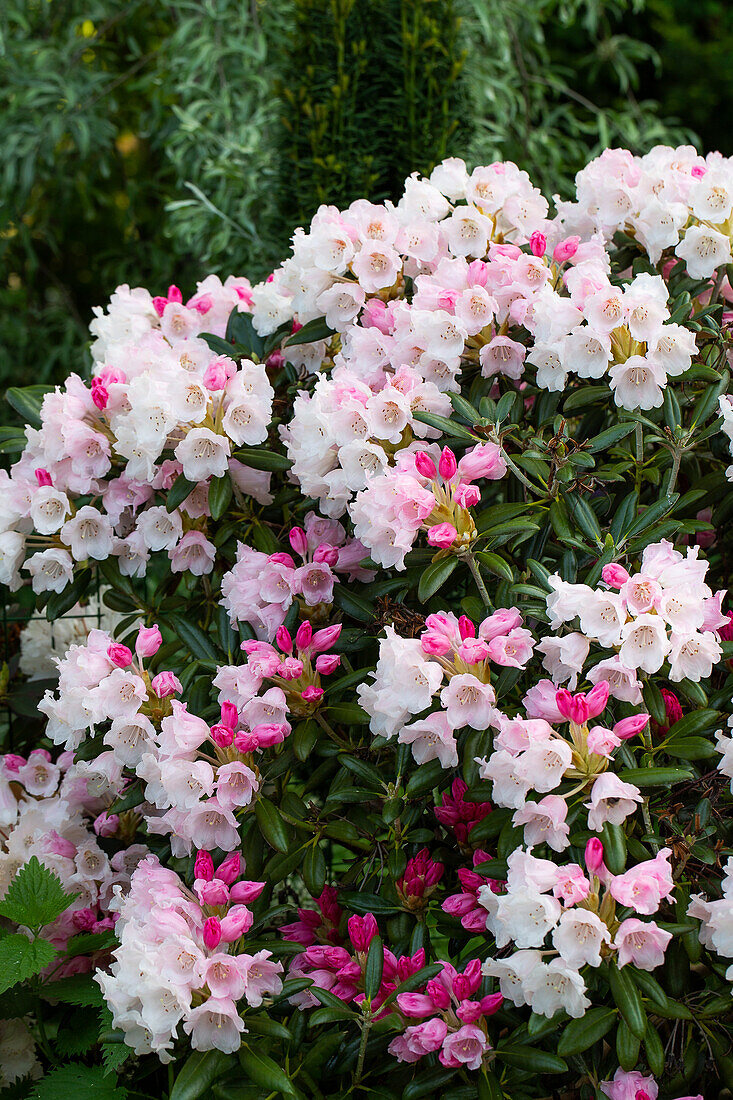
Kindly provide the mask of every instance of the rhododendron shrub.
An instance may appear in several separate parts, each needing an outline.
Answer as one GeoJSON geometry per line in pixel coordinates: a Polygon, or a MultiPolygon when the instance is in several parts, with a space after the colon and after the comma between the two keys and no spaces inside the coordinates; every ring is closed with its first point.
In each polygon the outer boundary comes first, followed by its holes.
{"type": "Polygon", "coordinates": [[[169,1100],[443,1096],[457,1100],[711,1100],[733,1089],[733,713],[733,610],[730,605],[731,267],[733,165],[719,155],[659,147],[640,157],[610,149],[578,175],[576,194],[552,206],[515,165],[444,162],[427,179],[411,176],[397,202],[321,208],[268,281],[206,278],[191,296],[120,287],[92,322],[94,376],[45,394],[33,387],[8,394],[29,427],[6,430],[0,444],[13,455],[0,502],[0,574],[9,606],[53,620],[78,603],[85,625],[41,680],[11,657],[5,677],[10,705],[36,719],[4,746],[0,790],[0,968],[3,1074],[21,1096],[165,1097],[169,1100]],[[86,614],[99,584],[107,618],[86,614]]]}

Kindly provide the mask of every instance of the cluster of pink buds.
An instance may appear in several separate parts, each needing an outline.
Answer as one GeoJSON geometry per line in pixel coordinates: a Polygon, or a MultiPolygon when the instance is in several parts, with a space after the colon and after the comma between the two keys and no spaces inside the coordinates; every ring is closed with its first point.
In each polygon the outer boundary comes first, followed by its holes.
{"type": "MultiPolygon", "coordinates": [[[[379,932],[375,917],[369,913],[364,916],[354,915],[347,920],[347,941],[338,937],[339,942],[311,943],[290,964],[288,978],[307,977],[315,987],[328,991],[345,1002],[359,1006],[363,1005],[378,1016],[388,1014],[389,1008],[379,1011],[389,996],[405,981],[425,966],[425,953],[421,949],[412,956],[396,957],[389,949],[384,949],[382,978],[378,991],[368,1002],[364,991],[366,966],[370,945],[379,932]]],[[[302,1009],[317,1006],[320,1002],[308,988],[291,996],[290,1001],[302,1009]]],[[[290,926],[286,938],[294,939],[302,933],[301,926],[290,926]]],[[[301,920],[302,927],[308,926],[301,920]]]]}
{"type": "Polygon", "coordinates": [[[463,891],[447,897],[442,905],[443,910],[451,916],[460,920],[462,926],[469,932],[484,933],[486,929],[486,912],[479,900],[479,892],[486,887],[496,894],[503,892],[505,888],[504,883],[481,874],[475,868],[490,861],[493,856],[479,848],[472,854],[472,868],[459,868],[458,877],[463,891]]]}
{"type": "Polygon", "coordinates": [[[487,1035],[486,1018],[497,1012],[504,1000],[501,993],[475,998],[482,983],[481,962],[477,959],[472,959],[461,974],[451,965],[444,962],[442,972],[427,982],[423,992],[406,992],[397,995],[397,1004],[406,1020],[420,1019],[420,1023],[410,1024],[403,1033],[390,1043],[389,1050],[399,1061],[416,1062],[425,1055],[437,1052],[441,1064],[450,1068],[478,1069],[491,1048],[487,1035]]]}
{"type": "Polygon", "coordinates": [[[467,791],[467,785],[461,778],[456,778],[451,785],[450,792],[444,792],[442,798],[441,805],[435,807],[435,816],[441,824],[452,830],[462,850],[470,850],[470,832],[478,822],[484,819],[491,811],[492,807],[489,802],[469,802],[464,797],[467,791]]]}
{"type": "Polygon", "coordinates": [[[423,848],[413,857],[408,860],[404,873],[396,883],[396,889],[401,902],[405,909],[412,912],[423,911],[427,906],[429,900],[443,876],[444,870],[443,864],[432,860],[428,848],[423,848]]]}
{"type": "Polygon", "coordinates": [[[280,626],[276,633],[277,648],[269,643],[250,640],[243,641],[241,649],[248,654],[248,664],[255,675],[272,683],[284,693],[288,711],[296,716],[309,715],[320,706],[324,691],[321,685],[321,677],[331,675],[340,665],[340,656],[327,651],[340,637],[341,625],[337,624],[314,632],[310,622],[306,621],[299,626],[294,639],[285,626],[280,626]]]}

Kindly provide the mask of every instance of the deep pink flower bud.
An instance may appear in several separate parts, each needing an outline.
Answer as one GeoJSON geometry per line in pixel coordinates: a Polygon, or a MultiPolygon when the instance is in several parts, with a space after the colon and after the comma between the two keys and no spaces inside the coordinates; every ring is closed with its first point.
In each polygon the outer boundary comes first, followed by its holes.
{"type": "Polygon", "coordinates": [[[158,650],[162,643],[162,637],[158,625],[150,627],[141,626],[138,632],[135,644],[135,649],[138,656],[142,658],[148,657],[154,655],[158,650]]]}
{"type": "Polygon", "coordinates": [[[133,659],[131,650],[126,646],[120,643],[112,643],[107,650],[107,656],[113,665],[119,668],[126,668],[131,664],[133,659]]]}
{"type": "Polygon", "coordinates": [[[232,359],[227,356],[220,356],[209,364],[203,376],[203,383],[206,388],[213,392],[221,391],[225,388],[228,381],[236,372],[236,365],[232,359]]]}
{"type": "Polygon", "coordinates": [[[374,914],[368,913],[364,917],[357,915],[350,917],[347,924],[349,937],[354,948],[357,952],[366,952],[374,936],[378,935],[378,927],[374,914]]]}
{"type": "Polygon", "coordinates": [[[270,562],[281,565],[291,569],[296,569],[295,562],[291,555],[284,552],[277,552],[268,556],[268,562],[270,562]]]}
{"type": "Polygon", "coordinates": [[[255,747],[271,747],[282,742],[289,731],[289,727],[282,724],[261,724],[254,727],[249,735],[245,735],[241,740],[239,734],[235,735],[235,746],[243,752],[253,751],[251,748],[245,748],[239,746],[251,744],[253,738],[255,747]]]}
{"type": "Polygon", "coordinates": [[[415,456],[415,467],[420,475],[430,479],[434,479],[436,475],[436,466],[433,460],[426,452],[418,452],[415,456]]]}
{"type": "Polygon", "coordinates": [[[580,243],[580,236],[570,236],[558,244],[553,251],[553,259],[558,263],[564,263],[573,257],[577,251],[580,243]]]}
{"type": "Polygon", "coordinates": [[[152,299],[152,304],[159,318],[162,317],[166,306],[168,303],[168,298],[161,296],[154,296],[152,299]]]}
{"type": "Polygon", "coordinates": [[[116,835],[119,825],[119,816],[115,814],[110,814],[103,812],[93,821],[93,827],[96,834],[102,837],[108,837],[116,835]]]}
{"type": "Polygon", "coordinates": [[[426,993],[437,1009],[442,1010],[446,1010],[450,1005],[450,994],[447,988],[440,980],[433,978],[426,984],[426,993]]]}
{"type": "Polygon", "coordinates": [[[210,729],[210,737],[219,748],[227,748],[234,742],[234,732],[232,728],[223,724],[214,724],[210,729]]]}
{"type": "Polygon", "coordinates": [[[397,995],[397,1003],[402,1013],[411,1018],[424,1018],[435,1015],[436,1007],[431,997],[425,994],[406,992],[397,995]]]}
{"type": "Polygon", "coordinates": [[[48,470],[44,468],[36,468],[34,472],[39,487],[52,486],[52,481],[51,476],[48,470]]]}
{"type": "Polygon", "coordinates": [[[634,736],[645,728],[649,721],[649,715],[645,713],[640,713],[621,720],[613,726],[613,733],[622,740],[627,740],[634,736]]]}
{"type": "Polygon", "coordinates": [[[222,939],[222,928],[220,919],[214,915],[206,919],[203,928],[203,940],[207,949],[212,950],[218,946],[222,939]]]}
{"type": "Polygon", "coordinates": [[[458,1000],[465,1000],[471,997],[481,984],[482,978],[480,960],[474,959],[469,962],[462,974],[457,974],[453,981],[453,991],[458,1000]]]}
{"type": "Polygon", "coordinates": [[[462,482],[453,491],[453,498],[460,507],[467,508],[473,507],[481,500],[481,493],[479,487],[475,485],[462,482]]]}
{"type": "Polygon", "coordinates": [[[224,942],[231,943],[238,939],[243,935],[251,928],[253,921],[253,916],[249,909],[242,905],[239,905],[232,908],[221,921],[221,938],[224,942]]]}
{"type": "Polygon", "coordinates": [[[235,882],[242,872],[242,859],[239,852],[232,852],[227,855],[225,859],[221,862],[216,872],[216,877],[229,885],[235,882]]]}
{"type": "Polygon", "coordinates": [[[558,689],[555,695],[555,699],[557,707],[560,712],[567,720],[575,722],[580,725],[587,721],[589,714],[583,694],[573,695],[568,689],[558,689]]]}
{"type": "Polygon", "coordinates": [[[229,899],[229,889],[225,882],[218,878],[214,878],[213,880],[202,883],[197,890],[197,895],[201,904],[216,906],[226,905],[229,899]]]}
{"type": "Polygon", "coordinates": [[[209,852],[204,850],[199,850],[196,855],[194,867],[194,872],[195,878],[210,881],[214,878],[214,865],[213,860],[209,852]]]}
{"type": "Polygon", "coordinates": [[[340,656],[333,654],[322,654],[317,657],[315,666],[318,673],[322,675],[331,675],[339,666],[341,662],[340,656]]]}
{"type": "Polygon", "coordinates": [[[236,728],[239,718],[238,710],[235,704],[228,700],[221,703],[221,723],[233,731],[236,728]]]}
{"type": "Polygon", "coordinates": [[[201,294],[190,298],[186,304],[186,308],[194,309],[202,315],[210,311],[213,305],[213,299],[211,295],[207,294],[201,294]]]}
{"type": "Polygon", "coordinates": [[[339,550],[335,547],[327,543],[323,543],[317,547],[313,554],[313,561],[319,563],[326,563],[329,567],[333,567],[337,564],[339,556],[339,550]]]}
{"type": "Polygon", "coordinates": [[[312,685],[310,685],[301,692],[301,698],[308,702],[315,701],[321,699],[324,694],[324,689],[312,685]]]}
{"type": "Polygon", "coordinates": [[[474,623],[465,615],[461,615],[459,619],[459,629],[460,635],[463,640],[476,637],[476,628],[474,623]]]}
{"type": "Polygon", "coordinates": [[[178,678],[171,671],[164,671],[155,676],[151,682],[151,686],[153,691],[157,697],[162,699],[182,691],[182,687],[178,678]]]}
{"type": "Polygon", "coordinates": [[[446,522],[430,526],[427,533],[427,541],[429,545],[443,549],[447,549],[454,543],[458,536],[458,531],[452,524],[446,522]]]}
{"type": "Polygon", "coordinates": [[[265,882],[245,881],[235,882],[231,887],[230,892],[230,898],[232,902],[247,904],[257,899],[265,888],[265,882]]]}
{"type": "Polygon", "coordinates": [[[297,649],[302,651],[307,650],[311,643],[313,635],[312,627],[309,621],[306,621],[298,627],[295,640],[297,649]]]}
{"type": "Polygon", "coordinates": [[[88,932],[92,930],[96,922],[96,916],[94,912],[91,908],[87,907],[82,909],[74,911],[71,916],[72,922],[75,928],[82,932],[88,932]]]}
{"type": "Polygon", "coordinates": [[[289,631],[284,626],[280,626],[276,632],[276,642],[282,653],[292,653],[293,641],[289,631]]]}
{"type": "Polygon", "coordinates": [[[545,234],[535,230],[530,237],[530,248],[533,255],[540,258],[545,254],[547,246],[547,240],[545,234]]]}
{"type": "Polygon", "coordinates": [[[175,284],[171,284],[168,289],[167,301],[182,304],[183,300],[182,292],[175,284]]]}
{"type": "Polygon", "coordinates": [[[98,378],[93,378],[91,385],[91,396],[94,404],[101,412],[105,409],[109,401],[109,392],[103,382],[98,378]]]}
{"type": "Polygon", "coordinates": [[[602,713],[607,704],[610,692],[610,687],[609,682],[601,679],[586,695],[586,704],[589,709],[589,717],[595,717],[602,713]]]}
{"type": "Polygon", "coordinates": [[[619,589],[630,579],[630,575],[626,569],[619,564],[612,564],[604,565],[601,574],[603,581],[613,588],[619,589]]]}
{"type": "Polygon", "coordinates": [[[299,527],[294,527],[289,533],[289,542],[294,551],[301,557],[305,557],[308,549],[307,537],[304,530],[299,527]]]}
{"type": "Polygon", "coordinates": [[[8,753],[2,759],[6,771],[13,773],[15,773],[26,764],[26,759],[18,754],[8,753]]]}
{"type": "Polygon", "coordinates": [[[662,688],[660,690],[664,700],[667,720],[669,726],[673,725],[683,717],[683,711],[679,700],[675,693],[668,689],[662,688]]]}
{"type": "Polygon", "coordinates": [[[480,1002],[481,1008],[481,1014],[485,1016],[493,1015],[501,1008],[504,1001],[504,997],[500,992],[483,997],[480,1002]]]}
{"type": "Polygon", "coordinates": [[[310,650],[312,654],[327,652],[340,636],[342,629],[342,624],[339,623],[319,630],[313,635],[310,646],[310,650]]]}
{"type": "Polygon", "coordinates": [[[608,876],[608,872],[604,862],[604,850],[603,845],[600,839],[596,837],[592,837],[588,841],[586,845],[584,858],[586,867],[589,873],[598,877],[604,881],[608,876]]]}
{"type": "Polygon", "coordinates": [[[449,447],[444,447],[439,460],[438,469],[441,477],[445,480],[449,480],[455,475],[457,468],[457,463],[454,452],[449,447]]]}

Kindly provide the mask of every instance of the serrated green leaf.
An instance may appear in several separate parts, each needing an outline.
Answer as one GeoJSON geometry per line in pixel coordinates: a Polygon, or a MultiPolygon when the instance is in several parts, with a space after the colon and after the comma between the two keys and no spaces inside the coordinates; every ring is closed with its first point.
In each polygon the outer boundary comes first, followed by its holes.
{"type": "Polygon", "coordinates": [[[91,1067],[80,1064],[71,1064],[49,1071],[35,1086],[29,1100],[126,1100],[127,1090],[117,1084],[116,1078],[109,1078],[102,1067],[98,1066],[91,1067]]]}
{"type": "Polygon", "coordinates": [[[53,922],[69,905],[77,895],[64,891],[60,880],[56,874],[40,862],[36,856],[32,856],[30,860],[17,872],[0,904],[0,915],[19,925],[35,930],[53,922]]]}
{"type": "Polygon", "coordinates": [[[55,948],[46,940],[40,937],[30,940],[19,932],[0,938],[0,993],[4,993],[7,989],[36,975],[49,966],[56,956],[55,948]]]}

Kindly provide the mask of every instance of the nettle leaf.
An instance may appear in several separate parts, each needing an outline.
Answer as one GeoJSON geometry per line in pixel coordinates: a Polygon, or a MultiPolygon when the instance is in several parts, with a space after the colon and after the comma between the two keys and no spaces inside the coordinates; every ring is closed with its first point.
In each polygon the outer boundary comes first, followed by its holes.
{"type": "Polygon", "coordinates": [[[37,929],[53,922],[69,905],[77,895],[65,892],[57,875],[33,856],[17,873],[0,905],[0,915],[19,925],[37,929]]]}
{"type": "Polygon", "coordinates": [[[56,956],[55,948],[46,940],[40,937],[32,940],[19,933],[7,935],[0,940],[0,993],[4,993],[9,988],[38,974],[51,964],[56,956]]]}
{"type": "Polygon", "coordinates": [[[117,1084],[116,1078],[106,1076],[104,1068],[99,1066],[90,1067],[80,1064],[71,1064],[50,1071],[36,1084],[29,1100],[126,1100],[127,1090],[117,1084]]]}

